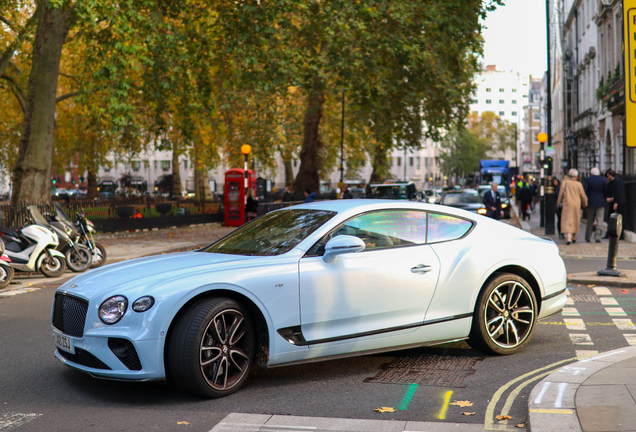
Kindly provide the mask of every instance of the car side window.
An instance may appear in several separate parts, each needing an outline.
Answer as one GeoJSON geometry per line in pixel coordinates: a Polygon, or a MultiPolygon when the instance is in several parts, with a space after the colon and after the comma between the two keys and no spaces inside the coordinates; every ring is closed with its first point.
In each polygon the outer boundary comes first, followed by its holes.
{"type": "Polygon", "coordinates": [[[330,239],[339,235],[349,235],[357,237],[364,241],[366,245],[365,250],[373,250],[421,244],[426,243],[426,212],[405,210],[389,210],[369,213],[364,214],[346,221],[320,240],[306,255],[311,256],[319,256],[324,254],[324,246],[330,239]]]}
{"type": "Polygon", "coordinates": [[[473,222],[452,216],[443,214],[429,213],[428,216],[428,243],[440,242],[458,239],[462,237],[472,228],[473,222]]]}

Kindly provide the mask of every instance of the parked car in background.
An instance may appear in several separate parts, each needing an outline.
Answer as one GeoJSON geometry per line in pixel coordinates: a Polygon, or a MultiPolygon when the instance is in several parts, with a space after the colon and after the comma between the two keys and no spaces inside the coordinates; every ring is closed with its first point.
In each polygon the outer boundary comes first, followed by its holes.
{"type": "Polygon", "coordinates": [[[350,188],[349,190],[351,193],[354,199],[361,199],[366,197],[366,192],[364,188],[350,188]]]}
{"type": "MultiPolygon", "coordinates": [[[[496,192],[499,192],[501,198],[502,210],[504,214],[504,218],[508,219],[512,216],[510,215],[511,210],[510,197],[505,186],[499,185],[496,192]]],[[[487,185],[481,185],[477,188],[483,202],[483,196],[486,191],[491,190],[491,186],[487,185]]]]}
{"type": "Polygon", "coordinates": [[[486,208],[482,201],[482,199],[477,190],[471,189],[459,190],[461,191],[452,190],[446,191],[443,193],[439,204],[461,209],[484,215],[486,214],[486,208]]]}
{"type": "Polygon", "coordinates": [[[434,203],[440,198],[440,194],[438,194],[436,190],[432,189],[424,189],[422,192],[422,198],[424,202],[433,203],[434,203]]]}
{"type": "Polygon", "coordinates": [[[370,184],[372,192],[376,199],[404,200],[419,201],[422,199],[418,196],[416,185],[412,182],[401,182],[397,183],[370,184]]]}

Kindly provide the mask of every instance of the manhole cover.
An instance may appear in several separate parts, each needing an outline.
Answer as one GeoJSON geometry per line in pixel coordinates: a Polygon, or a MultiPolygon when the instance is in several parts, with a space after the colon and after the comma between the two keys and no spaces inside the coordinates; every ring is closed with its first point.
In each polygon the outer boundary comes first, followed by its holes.
{"type": "Polygon", "coordinates": [[[573,302],[578,303],[584,302],[595,303],[599,303],[601,299],[597,296],[592,294],[575,294],[577,295],[572,295],[568,296],[572,299],[573,302]]]}
{"type": "Polygon", "coordinates": [[[481,361],[484,357],[474,357],[439,355],[423,355],[421,356],[397,357],[390,362],[380,366],[380,370],[376,376],[367,378],[363,381],[369,383],[379,383],[402,384],[416,383],[421,385],[430,386],[455,387],[466,387],[463,383],[465,378],[475,373],[474,367],[477,361],[481,361]]]}

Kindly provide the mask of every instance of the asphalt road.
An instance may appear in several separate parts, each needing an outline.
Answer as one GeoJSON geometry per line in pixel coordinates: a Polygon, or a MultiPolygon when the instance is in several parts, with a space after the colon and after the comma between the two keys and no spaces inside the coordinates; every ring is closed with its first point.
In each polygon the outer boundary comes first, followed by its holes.
{"type": "MultiPolygon", "coordinates": [[[[508,426],[509,430],[523,430],[514,426],[526,422],[527,398],[534,384],[542,378],[542,374],[566,364],[585,351],[601,352],[627,346],[629,331],[620,330],[607,311],[594,287],[582,286],[569,287],[576,315],[565,317],[558,315],[538,324],[530,344],[518,354],[505,357],[488,356],[474,350],[462,342],[444,346],[296,366],[253,371],[244,388],[234,395],[218,400],[203,400],[195,398],[161,382],[131,383],[99,380],[67,368],[53,357],[54,346],[51,335],[50,318],[54,286],[42,288],[35,282],[31,291],[0,297],[0,337],[2,341],[0,400],[0,432],[16,426],[18,431],[172,431],[177,430],[208,431],[231,412],[363,419],[406,420],[498,425],[494,415],[505,414],[512,416],[508,426]],[[379,407],[395,407],[395,413],[378,413],[373,410],[379,407]],[[473,405],[463,407],[451,404],[457,401],[468,401],[473,405]]],[[[636,290],[611,289],[609,293],[624,310],[623,319],[629,319],[636,311],[636,290]]],[[[579,268],[582,260],[567,260],[568,269],[579,268]]]]}

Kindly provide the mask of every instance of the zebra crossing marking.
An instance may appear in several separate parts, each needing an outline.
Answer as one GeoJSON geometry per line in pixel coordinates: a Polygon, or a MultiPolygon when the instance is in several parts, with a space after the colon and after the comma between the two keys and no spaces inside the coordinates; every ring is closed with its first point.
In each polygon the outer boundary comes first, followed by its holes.
{"type": "Polygon", "coordinates": [[[593,289],[595,292],[597,296],[611,296],[612,294],[610,290],[606,287],[594,287],[593,289]]]}
{"type": "Polygon", "coordinates": [[[563,317],[570,316],[580,316],[580,314],[576,308],[564,307],[561,313],[563,317]]]}
{"type": "Polygon", "coordinates": [[[631,331],[636,330],[636,327],[631,320],[632,319],[622,319],[614,318],[613,321],[618,329],[621,330],[626,330],[628,331],[633,330],[631,331]]]}
{"type": "Polygon", "coordinates": [[[578,345],[594,345],[594,344],[591,339],[591,337],[587,334],[569,334],[570,339],[573,344],[578,345]]]}
{"type": "Polygon", "coordinates": [[[608,314],[608,315],[613,316],[627,316],[627,315],[624,310],[620,307],[606,307],[605,309],[608,314]]]}
{"type": "Polygon", "coordinates": [[[585,323],[582,319],[573,318],[569,318],[566,320],[564,320],[565,325],[568,330],[581,330],[585,331],[587,329],[585,323]]]}
{"type": "Polygon", "coordinates": [[[40,290],[40,288],[21,288],[17,289],[14,289],[9,291],[1,292],[0,291],[0,296],[8,297],[35,291],[40,290]]]}
{"type": "Polygon", "coordinates": [[[613,297],[600,297],[600,301],[602,305],[607,306],[618,306],[618,304],[617,300],[613,297]]]}
{"type": "Polygon", "coordinates": [[[624,337],[629,345],[632,346],[636,345],[636,334],[623,334],[624,337]]]}

